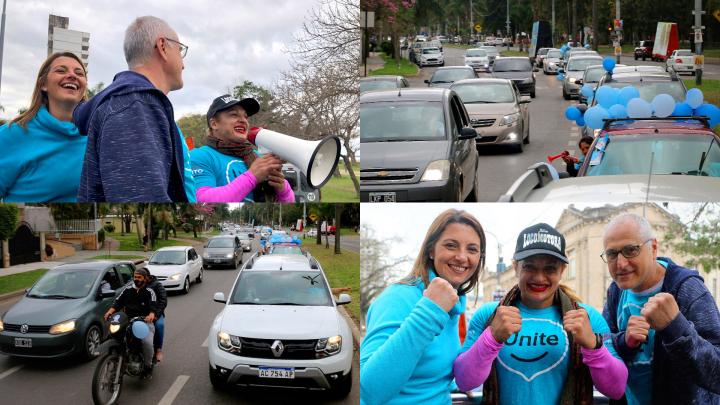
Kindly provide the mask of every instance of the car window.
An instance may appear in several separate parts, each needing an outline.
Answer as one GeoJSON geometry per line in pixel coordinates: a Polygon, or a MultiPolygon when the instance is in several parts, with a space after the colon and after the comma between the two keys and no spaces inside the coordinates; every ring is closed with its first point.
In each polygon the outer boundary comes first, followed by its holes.
{"type": "Polygon", "coordinates": [[[453,121],[452,124],[454,131],[454,136],[459,136],[459,134],[463,124],[462,123],[461,113],[457,102],[455,98],[451,98],[450,103],[453,121]]]}
{"type": "MultiPolygon", "coordinates": [[[[125,284],[120,277],[117,272],[115,268],[110,268],[103,277],[103,281],[108,283],[110,289],[115,290],[121,287],[125,284]]],[[[101,285],[102,287],[102,282],[101,285]]]]}
{"type": "Polygon", "coordinates": [[[151,257],[148,264],[159,265],[178,265],[186,263],[186,255],[184,251],[173,250],[175,251],[160,250],[155,252],[151,257]]]}
{"type": "Polygon", "coordinates": [[[330,295],[324,278],[320,272],[316,271],[264,271],[260,272],[250,271],[243,271],[240,276],[233,291],[233,295],[229,304],[282,305],[327,306],[332,306],[332,299],[330,295]]]}
{"type": "Polygon", "coordinates": [[[501,58],[496,60],[494,66],[493,71],[499,72],[514,71],[532,71],[532,65],[529,59],[507,59],[501,58]]]}
{"type": "Polygon", "coordinates": [[[487,55],[486,51],[479,49],[475,49],[471,50],[468,50],[466,54],[466,57],[486,57],[487,55]]]}
{"type": "Polygon", "coordinates": [[[373,90],[388,89],[392,89],[397,87],[396,81],[384,80],[376,80],[372,81],[360,81],[360,92],[362,93],[373,90]]]}
{"type": "Polygon", "coordinates": [[[300,247],[294,246],[273,246],[270,253],[273,254],[302,254],[302,251],[300,247]]]}
{"type": "Polygon", "coordinates": [[[436,54],[440,53],[440,50],[437,48],[433,48],[429,47],[427,48],[423,48],[422,51],[423,54],[436,54]]]}
{"type": "Polygon", "coordinates": [[[714,177],[720,177],[720,148],[712,136],[694,135],[681,134],[656,137],[646,134],[620,135],[611,137],[603,151],[596,149],[592,152],[586,176],[626,174],[649,174],[652,160],[652,174],[695,174],[700,173],[714,177]]]}
{"type": "Polygon", "coordinates": [[[232,248],[234,245],[233,239],[229,238],[211,238],[208,242],[207,248],[232,248]]]}
{"type": "Polygon", "coordinates": [[[56,271],[52,270],[43,275],[28,292],[28,297],[56,299],[81,298],[87,296],[96,280],[99,276],[100,272],[94,270],[80,269],[76,270],[66,269],[56,271]]]}
{"type": "Polygon", "coordinates": [[[460,80],[470,78],[474,78],[475,76],[474,72],[471,67],[467,69],[439,69],[435,71],[430,80],[433,83],[451,83],[460,80]]]}
{"type": "Polygon", "coordinates": [[[509,84],[503,83],[493,83],[471,84],[464,84],[454,85],[452,88],[460,97],[465,104],[491,103],[511,103],[515,101],[512,88],[509,84]]]}
{"type": "Polygon", "coordinates": [[[395,141],[410,140],[431,140],[446,139],[443,107],[440,102],[392,102],[390,103],[366,103],[360,105],[360,120],[364,124],[360,126],[360,136],[361,142],[395,141]]]}
{"type": "Polygon", "coordinates": [[[117,264],[116,268],[120,275],[122,279],[122,283],[125,284],[132,280],[133,277],[134,267],[128,264],[117,264]]]}
{"type": "Polygon", "coordinates": [[[602,58],[586,58],[578,59],[572,58],[568,61],[567,70],[570,71],[581,71],[585,70],[588,66],[597,65],[602,63],[602,58]]]}
{"type": "Polygon", "coordinates": [[[601,79],[605,72],[605,70],[601,68],[599,69],[590,69],[588,68],[585,73],[584,78],[584,82],[587,83],[594,83],[599,82],[600,78],[601,79]]]}
{"type": "Polygon", "coordinates": [[[550,52],[549,50],[546,57],[549,58],[558,58],[558,60],[561,56],[561,52],[558,50],[551,50],[550,52]]]}
{"type": "Polygon", "coordinates": [[[678,50],[680,51],[676,51],[676,56],[692,56],[694,55],[691,51],[687,50],[678,50]]]}

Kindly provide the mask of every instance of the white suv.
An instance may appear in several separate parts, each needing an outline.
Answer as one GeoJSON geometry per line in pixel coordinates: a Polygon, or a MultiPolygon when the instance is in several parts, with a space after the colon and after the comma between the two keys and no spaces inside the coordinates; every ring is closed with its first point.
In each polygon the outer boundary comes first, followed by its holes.
{"type": "Polygon", "coordinates": [[[215,293],[214,300],[226,305],[214,320],[208,336],[210,380],[215,388],[221,389],[229,385],[287,387],[329,390],[334,396],[345,398],[352,389],[353,342],[349,326],[336,307],[351,302],[348,294],[342,294],[335,302],[321,266],[311,255],[269,255],[251,258],[242,268],[227,299],[222,292],[215,293]]]}
{"type": "Polygon", "coordinates": [[[159,249],[153,253],[146,266],[151,275],[156,276],[158,280],[167,291],[179,291],[185,295],[189,292],[191,282],[201,283],[203,278],[203,261],[192,246],[174,246],[159,249]]]}

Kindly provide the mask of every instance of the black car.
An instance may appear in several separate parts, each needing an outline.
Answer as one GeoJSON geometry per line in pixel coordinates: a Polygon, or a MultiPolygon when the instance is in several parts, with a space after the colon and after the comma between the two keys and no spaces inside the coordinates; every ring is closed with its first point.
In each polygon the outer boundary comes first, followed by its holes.
{"type": "Polygon", "coordinates": [[[400,94],[396,91],[371,92],[360,95],[360,138],[363,155],[361,162],[361,202],[439,201],[459,202],[465,200],[477,200],[479,190],[477,174],[478,156],[475,145],[476,131],[471,127],[467,111],[455,91],[440,88],[424,89],[409,88],[400,94]]]}
{"type": "Polygon", "coordinates": [[[513,81],[522,94],[529,94],[534,99],[536,95],[536,81],[534,73],[540,70],[533,67],[532,63],[528,57],[503,57],[495,60],[492,70],[492,76],[498,78],[509,79],[513,81]]]}
{"type": "Polygon", "coordinates": [[[652,53],[654,42],[647,40],[642,40],[644,41],[639,41],[638,46],[634,48],[634,59],[637,60],[641,57],[644,62],[648,58],[652,58],[652,53]]]}
{"type": "Polygon", "coordinates": [[[63,264],[48,271],[28,290],[24,297],[0,317],[0,353],[11,356],[34,358],[56,358],[77,355],[90,360],[100,355],[100,345],[107,336],[107,330],[104,326],[103,316],[125,284],[131,280],[135,267],[132,262],[120,261],[94,261],[90,262],[63,264]]]}
{"type": "Polygon", "coordinates": [[[210,238],[204,248],[202,256],[203,260],[203,267],[208,269],[214,266],[229,266],[235,270],[242,262],[243,254],[243,248],[239,238],[235,235],[221,235],[210,238]]]}
{"type": "Polygon", "coordinates": [[[473,67],[467,66],[453,66],[451,67],[441,67],[436,69],[430,79],[426,79],[424,82],[428,84],[428,87],[449,87],[454,82],[459,80],[476,78],[478,77],[473,67]]]}

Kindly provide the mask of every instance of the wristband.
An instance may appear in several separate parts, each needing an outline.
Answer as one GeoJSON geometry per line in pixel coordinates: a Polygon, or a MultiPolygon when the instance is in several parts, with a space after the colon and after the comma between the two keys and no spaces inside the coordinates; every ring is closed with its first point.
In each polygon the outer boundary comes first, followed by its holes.
{"type": "Polygon", "coordinates": [[[595,335],[596,339],[596,343],[594,349],[595,350],[600,349],[603,345],[603,339],[601,334],[596,333],[595,335]]]}

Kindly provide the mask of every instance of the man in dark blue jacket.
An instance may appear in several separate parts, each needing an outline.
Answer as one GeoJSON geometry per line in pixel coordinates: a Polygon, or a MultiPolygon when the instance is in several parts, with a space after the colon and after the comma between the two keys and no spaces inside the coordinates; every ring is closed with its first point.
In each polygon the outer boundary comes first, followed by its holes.
{"type": "Polygon", "coordinates": [[[188,201],[184,189],[184,161],[182,141],[174,119],[173,108],[167,94],[182,87],[183,58],[188,48],[179,42],[177,34],[167,23],[155,16],[138,17],[125,31],[124,51],[129,70],[116,74],[112,84],[89,101],[77,107],[73,114],[74,121],[80,132],[89,136],[78,194],[78,201],[143,202],[157,202],[188,201]]]}
{"type": "Polygon", "coordinates": [[[720,404],[720,314],[712,296],[697,271],[685,268],[664,257],[657,257],[658,243],[647,220],[635,214],[622,214],[611,221],[605,229],[603,258],[614,281],[609,287],[603,314],[610,327],[614,347],[629,368],[626,398],[628,404],[720,404]]]}

